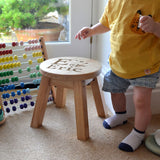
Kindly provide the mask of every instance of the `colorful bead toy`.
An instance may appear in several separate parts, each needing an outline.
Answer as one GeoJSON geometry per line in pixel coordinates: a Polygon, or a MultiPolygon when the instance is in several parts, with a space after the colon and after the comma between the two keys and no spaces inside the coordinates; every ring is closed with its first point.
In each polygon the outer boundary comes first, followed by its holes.
{"type": "MultiPolygon", "coordinates": [[[[29,109],[29,105],[32,109],[34,107],[35,103],[34,101],[37,96],[37,90],[39,89],[39,85],[41,80],[41,76],[39,64],[45,60],[43,59],[47,59],[47,53],[44,52],[43,49],[42,45],[44,45],[44,40],[40,40],[40,44],[37,39],[32,39],[27,42],[27,43],[22,41],[18,42],[13,42],[10,44],[0,43],[0,89],[2,105],[4,108],[5,113],[9,114],[17,112],[21,110],[25,110],[29,109]],[[33,93],[35,95],[29,95],[33,93]]],[[[48,102],[53,101],[53,97],[50,93],[50,97],[48,98],[48,102]]],[[[1,108],[0,110],[0,115],[1,113],[1,108]]]]}

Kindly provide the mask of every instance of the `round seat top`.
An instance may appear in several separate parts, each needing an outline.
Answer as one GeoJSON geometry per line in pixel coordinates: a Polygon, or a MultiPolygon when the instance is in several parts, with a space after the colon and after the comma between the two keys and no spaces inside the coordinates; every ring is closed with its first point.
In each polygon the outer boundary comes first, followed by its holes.
{"type": "Polygon", "coordinates": [[[92,59],[79,57],[58,57],[50,59],[49,59],[45,61],[40,64],[40,71],[44,76],[49,77],[53,79],[66,80],[84,80],[88,79],[93,78],[100,74],[101,70],[101,64],[97,61],[92,59]]]}

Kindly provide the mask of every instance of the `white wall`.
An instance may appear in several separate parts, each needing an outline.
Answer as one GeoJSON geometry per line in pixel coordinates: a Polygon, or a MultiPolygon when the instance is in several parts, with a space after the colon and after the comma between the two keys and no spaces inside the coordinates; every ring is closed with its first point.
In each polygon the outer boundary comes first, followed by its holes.
{"type": "MultiPolygon", "coordinates": [[[[107,33],[105,34],[96,36],[93,38],[92,55],[93,58],[99,60],[102,64],[102,72],[100,76],[100,83],[101,81],[100,88],[102,85],[103,81],[103,77],[107,70],[109,66],[108,61],[108,57],[111,50],[110,48],[110,44],[109,40],[110,38],[109,33],[107,33]]],[[[94,3],[93,8],[94,13],[93,14],[93,24],[96,24],[101,16],[102,14],[107,1],[108,0],[93,0],[94,3]]],[[[157,88],[153,90],[152,97],[152,105],[151,103],[152,109],[152,113],[155,114],[159,114],[160,112],[160,83],[158,83],[157,86],[157,88]]],[[[127,110],[129,118],[134,116],[134,106],[132,98],[133,94],[133,90],[131,86],[126,93],[127,105],[127,110]]],[[[102,92],[103,103],[104,103],[105,108],[108,107],[111,112],[112,113],[114,114],[111,101],[110,93],[102,92]]]]}

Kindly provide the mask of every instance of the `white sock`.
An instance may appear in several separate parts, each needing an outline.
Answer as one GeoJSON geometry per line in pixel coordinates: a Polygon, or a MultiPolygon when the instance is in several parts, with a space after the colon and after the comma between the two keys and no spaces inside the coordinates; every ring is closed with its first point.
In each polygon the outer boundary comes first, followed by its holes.
{"type": "Polygon", "coordinates": [[[104,120],[103,124],[104,128],[109,129],[110,129],[119,125],[121,125],[127,123],[127,116],[126,111],[124,112],[116,112],[116,114],[111,117],[108,118],[104,120]]]}
{"type": "Polygon", "coordinates": [[[136,150],[142,143],[145,135],[145,132],[138,131],[138,130],[134,128],[128,136],[120,143],[119,148],[120,149],[127,152],[132,152],[136,150]]]}

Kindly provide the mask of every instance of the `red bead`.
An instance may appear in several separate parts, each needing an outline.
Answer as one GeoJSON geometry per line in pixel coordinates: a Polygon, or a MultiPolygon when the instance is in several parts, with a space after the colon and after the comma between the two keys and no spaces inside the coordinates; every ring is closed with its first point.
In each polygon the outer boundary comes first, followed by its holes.
{"type": "Polygon", "coordinates": [[[5,51],[2,51],[2,54],[5,55],[5,51]]]}
{"type": "Polygon", "coordinates": [[[16,46],[16,42],[12,42],[12,46],[15,47],[16,46]]]}
{"type": "Polygon", "coordinates": [[[9,50],[9,54],[12,54],[14,52],[11,50],[9,50]]]}
{"type": "Polygon", "coordinates": [[[9,54],[9,50],[6,50],[6,54],[9,54]]]}
{"type": "Polygon", "coordinates": [[[5,48],[6,46],[5,42],[4,44],[3,42],[2,47],[5,48]]]}

